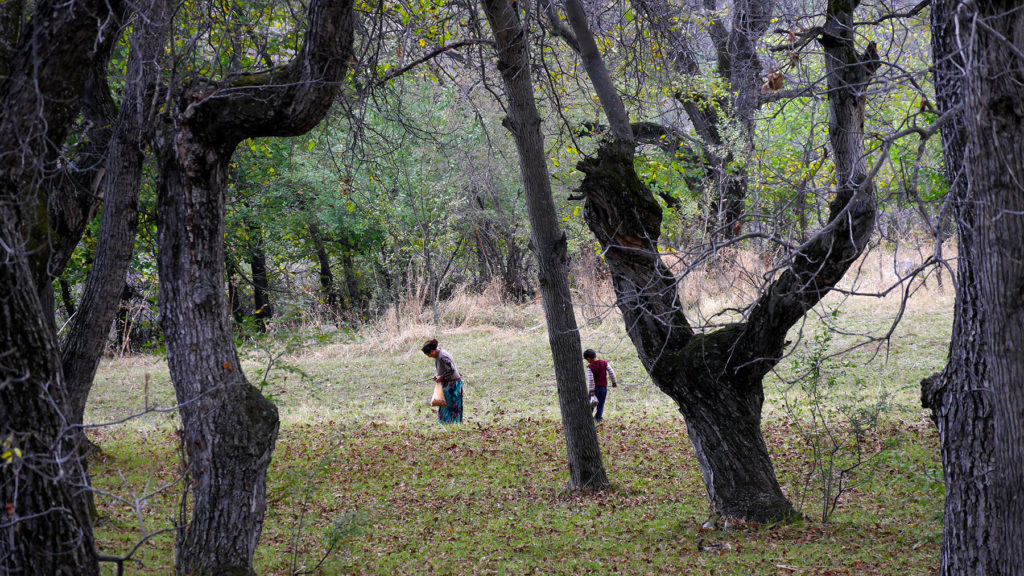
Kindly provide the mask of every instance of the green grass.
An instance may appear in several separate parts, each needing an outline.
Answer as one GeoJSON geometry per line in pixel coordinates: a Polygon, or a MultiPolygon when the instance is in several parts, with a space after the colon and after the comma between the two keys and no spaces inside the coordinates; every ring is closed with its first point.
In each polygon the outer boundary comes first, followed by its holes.
{"type": "MultiPolygon", "coordinates": [[[[294,558],[299,568],[313,566],[332,540],[336,546],[319,572],[326,574],[851,574],[932,574],[938,567],[943,493],[936,433],[917,404],[917,382],[944,364],[951,306],[949,297],[932,297],[910,305],[885,355],[863,348],[841,355],[851,387],[877,387],[892,393],[892,408],[870,442],[893,444],[865,469],[828,523],[818,522],[814,492],[803,494],[809,455],[803,438],[786,414],[782,394],[805,352],[805,337],[766,382],[765,433],[782,487],[794,503],[803,502],[806,519],[791,524],[702,531],[709,507],[690,444],[675,405],[651,384],[615,317],[582,329],[583,346],[596,348],[612,362],[624,385],[610,392],[606,423],[598,432],[613,489],[594,497],[567,493],[567,474],[550,353],[535,306],[522,310],[528,319],[513,330],[482,326],[443,329],[438,335],[466,374],[466,425],[441,429],[427,405],[433,364],[418,351],[419,344],[434,333],[430,327],[407,328],[400,336],[369,336],[317,347],[286,357],[309,377],[280,372],[266,389],[281,408],[282,430],[269,475],[267,520],[255,561],[260,574],[288,574],[294,558]],[[700,542],[722,548],[697,550],[700,542]]],[[[173,414],[152,414],[90,432],[104,451],[91,468],[98,488],[127,500],[175,481],[177,466],[173,414]]],[[[103,362],[86,419],[95,423],[124,418],[148,405],[174,405],[165,363],[155,356],[103,362]]],[[[139,535],[138,513],[124,501],[100,495],[99,543],[104,553],[122,554],[139,535]]],[[[845,331],[884,329],[896,308],[890,301],[855,301],[839,316],[845,331]]],[[[144,545],[138,556],[145,566],[131,566],[130,574],[169,574],[173,566],[173,536],[164,533],[144,545]]],[[[180,487],[150,498],[142,513],[149,531],[171,526],[180,497],[180,487]]],[[[852,337],[836,336],[836,351],[855,342],[852,337]]],[[[251,379],[260,366],[250,360],[245,365],[251,379]]],[[[804,334],[813,334],[818,324],[810,321],[804,334]]]]}

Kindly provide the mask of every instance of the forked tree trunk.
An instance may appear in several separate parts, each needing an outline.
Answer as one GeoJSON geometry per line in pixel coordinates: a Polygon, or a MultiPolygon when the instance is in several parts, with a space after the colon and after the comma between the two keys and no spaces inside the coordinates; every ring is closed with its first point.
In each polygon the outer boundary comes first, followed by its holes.
{"type": "Polygon", "coordinates": [[[945,370],[922,382],[922,401],[931,411],[939,430],[946,489],[941,575],[1017,575],[1024,567],[1024,426],[1024,313],[1020,305],[1020,289],[1024,271],[1024,111],[1024,57],[1024,16],[1016,2],[962,2],[940,0],[932,5],[933,49],[938,110],[951,118],[942,130],[944,155],[959,237],[959,254],[954,322],[949,357],[945,370]]]}
{"type": "Polygon", "coordinates": [[[657,254],[657,240],[660,234],[661,210],[648,189],[636,176],[631,158],[610,145],[603,146],[595,158],[585,160],[577,166],[585,175],[579,191],[587,196],[584,217],[603,248],[627,331],[654,383],[679,404],[704,478],[713,512],[762,521],[787,518],[794,510],[780,489],[760,428],[763,393],[759,376],[735,373],[737,340],[744,330],[742,326],[703,335],[694,335],[683,313],[676,286],[676,280],[657,254]]]}
{"type": "MultiPolygon", "coordinates": [[[[789,267],[769,286],[749,309],[746,320],[715,331],[695,335],[683,313],[675,279],[658,254],[662,210],[649,190],[635,174],[631,145],[622,141],[603,144],[595,157],[582,160],[577,167],[585,175],[580,190],[586,198],[585,219],[603,248],[628,333],[654,383],[679,404],[700,465],[714,513],[759,520],[779,520],[794,514],[780,488],[760,430],[764,375],[782,358],[787,331],[832,288],[862,251],[874,227],[873,190],[863,162],[864,92],[878,61],[872,46],[861,56],[854,51],[852,17],[856,2],[829,2],[827,24],[821,42],[825,49],[831,113],[830,136],[837,163],[836,200],[832,203],[829,224],[791,256],[789,267]]],[[[568,12],[578,39],[590,33],[568,12]]]]}
{"type": "Polygon", "coordinates": [[[245,380],[234,345],[225,290],[224,216],[228,167],[237,144],[246,138],[301,135],[314,127],[327,114],[352,56],[353,16],[351,0],[313,0],[309,6],[308,27],[302,48],[290,64],[266,72],[227,79],[216,84],[197,81],[183,83],[157,139],[160,179],[158,191],[158,261],[161,285],[159,303],[162,326],[167,343],[169,367],[181,413],[192,498],[192,519],[179,535],[176,571],[189,575],[254,574],[252,563],[264,520],[266,503],[266,473],[278,432],[277,408],[245,380]]]}
{"type": "Polygon", "coordinates": [[[539,281],[553,359],[570,472],[570,487],[587,490],[603,490],[608,484],[594,424],[588,404],[580,341],[568,281],[566,237],[560,228],[551,190],[543,139],[540,129],[541,121],[535,102],[529,64],[527,37],[515,5],[504,0],[484,0],[483,5],[495,38],[501,73],[509,102],[509,125],[516,142],[528,211],[539,267],[539,281]]]}

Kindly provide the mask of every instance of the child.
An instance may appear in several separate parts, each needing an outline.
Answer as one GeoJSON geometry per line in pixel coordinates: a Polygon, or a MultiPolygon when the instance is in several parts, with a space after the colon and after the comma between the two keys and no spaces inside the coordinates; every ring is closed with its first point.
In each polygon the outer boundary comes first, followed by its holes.
{"type": "Polygon", "coordinates": [[[600,424],[603,420],[603,413],[607,392],[608,381],[610,380],[612,387],[617,387],[617,380],[613,370],[606,360],[597,359],[596,351],[588,349],[582,354],[587,363],[586,369],[587,383],[592,405],[596,404],[595,421],[600,424]]]}

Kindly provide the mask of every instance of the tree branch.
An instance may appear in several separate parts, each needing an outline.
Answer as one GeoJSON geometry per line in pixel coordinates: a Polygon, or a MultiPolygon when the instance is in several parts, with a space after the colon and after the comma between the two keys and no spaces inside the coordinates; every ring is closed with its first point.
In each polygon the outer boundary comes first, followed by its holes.
{"type": "Polygon", "coordinates": [[[208,145],[230,149],[245,138],[275,136],[295,136],[307,132],[324,117],[343,81],[353,55],[354,19],[353,0],[313,0],[309,7],[309,26],[303,45],[296,57],[286,66],[259,74],[235,76],[222,83],[198,82],[183,95],[181,120],[193,126],[196,133],[205,135],[208,145]]]}
{"type": "Polygon", "coordinates": [[[440,55],[445,52],[467,46],[483,44],[493,46],[495,42],[485,39],[471,39],[457,42],[436,48],[427,54],[400,68],[390,71],[377,81],[378,86],[383,84],[440,55]]]}

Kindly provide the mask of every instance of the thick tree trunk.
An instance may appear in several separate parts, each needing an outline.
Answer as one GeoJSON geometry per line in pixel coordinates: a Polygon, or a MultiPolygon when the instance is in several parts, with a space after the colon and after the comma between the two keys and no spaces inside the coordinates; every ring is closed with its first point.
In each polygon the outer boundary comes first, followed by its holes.
{"type": "Polygon", "coordinates": [[[990,524],[996,506],[986,472],[994,467],[993,423],[987,362],[979,327],[985,324],[974,259],[967,256],[978,252],[978,240],[972,232],[979,222],[969,192],[964,164],[967,135],[963,112],[965,55],[960,49],[956,31],[958,25],[967,25],[967,21],[956,22],[956,10],[961,0],[936,0],[932,7],[932,40],[937,107],[940,113],[952,115],[941,130],[945,169],[950,185],[954,216],[959,232],[955,307],[949,355],[945,369],[922,382],[922,404],[930,410],[939,432],[946,491],[940,573],[944,576],[979,576],[996,573],[995,544],[990,524]]]}
{"type": "Polygon", "coordinates": [[[602,491],[608,484],[594,424],[588,404],[580,341],[568,281],[566,238],[560,228],[551,190],[542,134],[540,130],[541,120],[536,107],[530,73],[527,38],[515,5],[501,0],[484,0],[483,5],[495,38],[501,73],[509,102],[509,125],[516,142],[531,228],[539,266],[539,280],[553,359],[568,456],[571,488],[602,491]]]}
{"type": "Polygon", "coordinates": [[[713,511],[728,516],[764,520],[783,519],[793,514],[792,507],[781,491],[760,430],[760,418],[763,396],[760,378],[737,372],[736,343],[743,332],[742,326],[695,337],[682,310],[675,279],[658,255],[657,240],[660,234],[661,210],[646,186],[636,176],[631,158],[606,145],[595,158],[585,160],[577,167],[586,175],[579,191],[586,195],[585,219],[603,248],[627,331],[654,383],[679,404],[701,469],[713,511]]]}
{"type": "Polygon", "coordinates": [[[1024,18],[1015,2],[963,2],[940,0],[931,8],[938,110],[952,117],[942,130],[946,170],[950,180],[959,237],[956,304],[949,359],[944,371],[922,382],[922,403],[930,408],[939,430],[946,487],[944,535],[940,573],[946,575],[1018,574],[1024,566],[1024,410],[1024,354],[1024,313],[1020,306],[1020,289],[1024,271],[1024,93],[1024,18]]]}
{"type": "Polygon", "coordinates": [[[329,110],[352,55],[353,15],[351,0],[314,0],[309,4],[308,27],[302,48],[290,64],[262,73],[231,78],[215,84],[196,80],[183,84],[156,141],[161,173],[158,191],[158,261],[161,285],[159,304],[171,376],[180,407],[192,497],[192,519],[178,536],[177,573],[193,576],[254,573],[252,562],[264,520],[266,501],[266,473],[278,431],[277,408],[245,380],[234,345],[225,290],[224,214],[228,167],[238,142],[251,137],[301,135],[315,126],[329,110]]]}
{"type": "MultiPolygon", "coordinates": [[[[30,259],[44,305],[53,301],[52,281],[61,275],[95,214],[102,188],[109,142],[117,110],[107,82],[107,66],[120,34],[120,27],[126,18],[127,7],[117,0],[106,5],[112,11],[107,14],[91,12],[87,15],[95,21],[79,30],[63,31],[64,34],[96,33],[100,29],[92,50],[78,49],[81,54],[57,63],[57,69],[43,74],[66,75],[69,82],[84,82],[84,93],[80,92],[69,98],[66,94],[44,100],[44,105],[60,117],[39,124],[46,127],[42,151],[35,161],[50,167],[40,179],[32,183],[40,203],[46,205],[46,218],[35,218],[28,238],[30,259]],[[69,127],[65,122],[76,120],[80,111],[82,119],[78,129],[84,132],[76,137],[77,143],[62,153],[68,160],[58,170],[53,166],[58,157],[58,147],[69,127]]],[[[25,132],[20,137],[31,138],[25,132]]]]}
{"type": "Polygon", "coordinates": [[[992,495],[996,503],[991,530],[999,538],[995,550],[998,574],[1020,574],[1024,569],[1024,309],[1020,300],[1024,291],[1024,11],[1018,1],[977,1],[979,27],[971,37],[971,52],[965,113],[969,123],[967,156],[969,183],[980,224],[971,230],[977,241],[974,254],[981,306],[985,309],[985,322],[980,328],[987,356],[986,375],[992,385],[995,466],[991,475],[992,495]]]}
{"type": "Polygon", "coordinates": [[[161,176],[158,205],[160,296],[161,325],[167,342],[169,368],[180,407],[193,499],[193,518],[180,536],[176,570],[181,574],[249,574],[265,511],[266,473],[278,431],[277,408],[245,380],[235,351],[224,290],[224,188],[228,158],[217,158],[208,163],[211,155],[202,153],[203,147],[188,139],[189,133],[180,126],[175,148],[161,151],[161,176]],[[194,175],[186,183],[185,174],[194,175]]]}
{"type": "Polygon", "coordinates": [[[99,571],[86,497],[89,487],[65,413],[67,400],[52,307],[44,305],[44,295],[52,296],[52,278],[60,272],[49,266],[48,255],[35,250],[57,233],[49,216],[50,190],[45,184],[47,170],[57,170],[49,163],[80,111],[87,77],[96,60],[107,57],[98,38],[101,26],[111,23],[112,3],[88,1],[51,2],[44,0],[33,5],[27,20],[20,11],[25,5],[15,1],[0,7],[0,34],[6,35],[0,68],[0,176],[0,243],[4,247],[0,267],[0,346],[0,444],[12,454],[0,463],[0,572],[16,574],[94,575],[99,571]]]}
{"type": "MultiPolygon", "coordinates": [[[[56,336],[52,322],[52,310],[42,309],[25,253],[9,252],[0,261],[0,283],[5,295],[0,301],[0,350],[4,351],[0,371],[0,452],[19,450],[12,457],[0,460],[0,500],[6,508],[0,511],[0,574],[42,574],[64,576],[92,575],[99,572],[87,502],[81,495],[90,489],[75,440],[78,436],[67,424],[63,411],[66,401],[56,336]]],[[[19,248],[25,245],[19,229],[22,222],[12,203],[5,200],[6,194],[0,198],[0,238],[6,246],[19,248]]]]}
{"type": "MultiPolygon", "coordinates": [[[[792,255],[789,267],[763,293],[750,309],[745,321],[711,332],[695,335],[681,309],[675,279],[659,257],[661,210],[648,188],[636,177],[629,143],[605,143],[594,157],[579,162],[578,169],[585,174],[580,190],[586,198],[585,219],[603,248],[628,333],[654,383],[681,406],[714,512],[759,520],[783,519],[793,514],[793,508],[780,489],[759,427],[764,396],[762,378],[782,357],[786,333],[804,314],[831,290],[862,251],[874,227],[873,189],[864,168],[863,123],[865,86],[878,65],[873,46],[861,57],[854,51],[852,19],[856,2],[829,2],[829,21],[821,42],[825,48],[832,122],[830,128],[837,169],[838,186],[828,225],[792,255]]],[[[577,38],[586,35],[569,11],[577,38]]]]}

